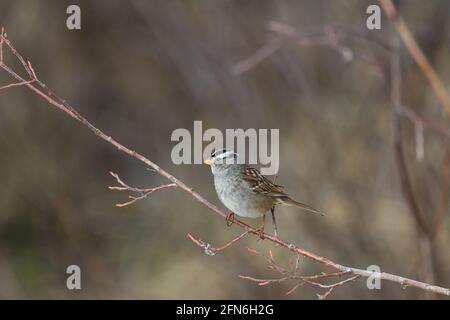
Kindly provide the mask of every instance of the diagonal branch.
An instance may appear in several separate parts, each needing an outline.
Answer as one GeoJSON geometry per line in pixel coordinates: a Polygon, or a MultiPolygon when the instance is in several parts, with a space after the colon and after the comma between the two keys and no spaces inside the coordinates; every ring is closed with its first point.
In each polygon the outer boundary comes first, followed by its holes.
{"type": "Polygon", "coordinates": [[[450,116],[450,98],[444,84],[420,48],[407,25],[403,19],[399,14],[398,11],[391,0],[378,0],[388,16],[392,21],[403,42],[411,55],[419,67],[426,77],[441,103],[444,111],[450,116]]]}
{"type": "Polygon", "coordinates": [[[306,30],[299,30],[287,24],[276,21],[271,21],[267,23],[266,29],[270,34],[269,40],[261,47],[248,57],[235,64],[231,69],[231,73],[235,75],[241,74],[250,70],[271,56],[286,45],[290,43],[295,43],[303,47],[325,47],[337,52],[346,63],[353,60],[355,54],[343,41],[347,39],[359,39],[367,41],[386,51],[390,50],[388,45],[378,38],[374,37],[372,33],[352,29],[336,25],[329,25],[319,28],[313,28],[306,30]]]}
{"type": "MultiPolygon", "coordinates": [[[[402,92],[401,88],[402,84],[399,45],[399,39],[396,33],[392,31],[391,36],[391,43],[392,47],[390,60],[391,92],[391,102],[393,110],[392,114],[393,128],[393,137],[394,143],[396,164],[400,179],[401,189],[403,197],[411,215],[414,219],[418,236],[418,248],[420,260],[421,272],[424,278],[428,281],[432,282],[436,278],[434,273],[435,269],[434,264],[434,257],[431,250],[432,246],[431,232],[430,226],[425,219],[420,207],[413,188],[405,157],[404,146],[402,134],[402,123],[401,118],[402,110],[402,92]]],[[[416,128],[416,153],[420,159],[423,149],[423,141],[421,142],[423,126],[419,124],[419,135],[416,128]]]]}
{"type": "MultiPolygon", "coordinates": [[[[142,162],[159,174],[173,183],[180,189],[190,194],[194,199],[209,208],[209,212],[220,215],[221,217],[226,218],[226,213],[218,208],[203,197],[189,186],[172,175],[150,160],[139,153],[124,146],[92,124],[64,100],[52,92],[47,85],[39,80],[30,63],[25,61],[15,49],[6,37],[6,33],[2,30],[0,37],[0,51],[3,57],[4,44],[7,43],[7,46],[13,54],[21,63],[29,75],[31,80],[36,80],[31,83],[23,84],[25,86],[44,99],[50,104],[61,110],[85,126],[97,136],[122,152],[137,160],[142,162]]],[[[305,257],[312,261],[339,272],[344,272],[350,275],[365,277],[371,277],[376,276],[383,280],[394,282],[399,284],[403,287],[413,287],[445,295],[450,296],[450,289],[437,286],[388,273],[374,273],[370,271],[362,269],[349,267],[336,263],[329,259],[303,249],[296,245],[285,241],[272,235],[265,233],[264,238],[268,241],[278,245],[288,250],[297,255],[305,257]]],[[[0,59],[0,68],[12,77],[20,82],[25,82],[29,81],[22,78],[0,59]]],[[[234,224],[242,228],[248,233],[259,236],[259,230],[237,219],[234,219],[234,224]]]]}
{"type": "Polygon", "coordinates": [[[235,243],[239,241],[247,235],[248,235],[249,231],[246,231],[242,233],[242,234],[235,238],[230,241],[224,245],[220,247],[213,247],[208,243],[199,238],[196,238],[189,233],[188,232],[187,237],[197,245],[205,250],[205,254],[209,255],[213,255],[226,249],[235,243]]]}
{"type": "Polygon", "coordinates": [[[400,62],[398,52],[393,52],[391,60],[391,96],[393,111],[393,135],[395,151],[395,157],[397,168],[399,174],[402,192],[406,202],[412,215],[413,216],[418,227],[419,232],[424,235],[428,233],[428,226],[423,217],[414,193],[407,167],[404,151],[404,146],[402,136],[402,129],[400,116],[402,111],[401,106],[401,93],[400,62]]]}

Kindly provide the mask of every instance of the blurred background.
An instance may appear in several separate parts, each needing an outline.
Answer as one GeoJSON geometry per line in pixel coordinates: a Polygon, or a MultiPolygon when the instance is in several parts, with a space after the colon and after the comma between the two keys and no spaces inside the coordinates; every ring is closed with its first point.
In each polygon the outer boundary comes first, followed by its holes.
{"type": "MultiPolygon", "coordinates": [[[[450,139],[424,128],[424,159],[417,155],[414,123],[402,117],[404,152],[413,187],[424,220],[432,228],[437,212],[445,215],[425,257],[420,247],[419,231],[403,197],[394,152],[389,67],[389,21],[382,12],[382,29],[370,31],[366,28],[366,8],[377,1],[265,1],[109,1],[42,1],[4,0],[0,2],[0,22],[19,51],[31,61],[40,79],[103,131],[160,165],[223,209],[214,191],[210,168],[200,165],[173,165],[170,155],[174,144],[169,137],[176,128],[193,129],[193,120],[203,120],[203,128],[280,128],[280,169],[277,182],[284,185],[293,197],[326,212],[326,217],[309,216],[289,207],[277,208],[278,228],[282,238],[345,265],[362,268],[377,264],[383,271],[450,287],[450,241],[444,165],[450,139]],[[66,29],[66,7],[77,3],[81,9],[81,31],[66,29]]],[[[211,258],[185,237],[189,232],[219,247],[240,233],[239,227],[226,227],[224,220],[180,190],[165,189],[127,208],[116,208],[115,203],[126,201],[127,193],[107,190],[115,182],[108,172],[115,171],[132,186],[151,187],[167,182],[142,164],[120,152],[26,88],[18,87],[0,91],[0,298],[26,298],[77,299],[81,298],[232,299],[316,299],[317,288],[305,286],[286,296],[294,281],[261,287],[238,278],[239,274],[268,278],[280,276],[267,269],[264,261],[245,251],[246,245],[266,253],[270,247],[279,263],[287,265],[291,256],[283,249],[251,237],[211,258]],[[67,265],[78,264],[82,271],[82,290],[69,291],[66,287],[67,265]]],[[[402,16],[445,84],[450,83],[450,1],[400,1],[402,16]]],[[[430,118],[446,130],[450,123],[422,73],[402,45],[401,50],[403,103],[422,117],[430,118]]],[[[399,299],[440,298],[414,289],[402,290],[398,284],[383,282],[381,290],[368,291],[364,278],[335,290],[330,299],[399,299]]],[[[306,275],[324,270],[321,266],[302,258],[300,266],[306,275]]],[[[0,85],[12,82],[2,69],[0,85]]],[[[17,68],[10,54],[6,61],[17,68]]]]}

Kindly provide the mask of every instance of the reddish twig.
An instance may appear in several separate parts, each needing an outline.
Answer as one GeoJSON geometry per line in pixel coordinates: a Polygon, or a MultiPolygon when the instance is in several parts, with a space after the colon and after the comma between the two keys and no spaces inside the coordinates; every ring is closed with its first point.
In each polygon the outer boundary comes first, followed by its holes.
{"type": "Polygon", "coordinates": [[[402,135],[400,113],[401,115],[400,78],[400,72],[398,69],[399,61],[397,61],[398,57],[394,56],[393,58],[391,75],[392,79],[392,92],[393,122],[393,134],[395,157],[397,168],[399,174],[402,193],[406,203],[416,223],[419,232],[424,235],[428,233],[428,226],[423,217],[413,190],[407,167],[404,150],[402,135]]]}
{"type": "MultiPolygon", "coordinates": [[[[25,69],[29,71],[31,80],[36,79],[33,83],[28,83],[24,85],[52,105],[61,110],[84,125],[97,136],[122,152],[137,160],[142,162],[159,174],[170,181],[182,190],[190,194],[194,200],[198,201],[211,210],[207,211],[219,215],[225,219],[227,214],[208,201],[190,187],[160,167],[155,163],[133,150],[129,149],[112,138],[93,125],[64,100],[56,95],[42,82],[37,77],[29,62],[27,63],[18,53],[8,41],[8,47],[15,56],[19,59],[25,69]]],[[[287,249],[296,254],[307,258],[322,265],[335,270],[365,277],[369,277],[373,276],[373,272],[362,269],[349,267],[339,264],[328,259],[303,249],[298,246],[266,233],[264,233],[264,239],[287,249]]],[[[450,289],[436,286],[430,284],[383,272],[378,275],[380,279],[397,283],[403,286],[408,286],[417,288],[428,291],[450,296],[450,289]]],[[[252,227],[238,219],[234,219],[234,224],[244,229],[248,233],[260,236],[259,230],[252,227]]],[[[15,72],[3,63],[3,59],[0,63],[0,67],[11,76],[20,82],[26,81],[15,72]]],[[[3,30],[0,36],[0,46],[3,50],[3,46],[6,41],[6,34],[3,30]]]]}
{"type": "MultiPolygon", "coordinates": [[[[414,126],[416,139],[416,154],[419,160],[424,156],[424,130],[429,129],[440,135],[447,140],[450,140],[450,130],[445,126],[436,123],[432,120],[422,116],[415,112],[412,108],[402,105],[400,109],[403,116],[404,116],[412,122],[414,126]]],[[[433,242],[442,226],[445,214],[448,208],[448,196],[450,172],[450,151],[447,151],[447,154],[443,162],[442,175],[442,182],[438,208],[434,218],[434,221],[430,230],[431,235],[429,237],[432,243],[433,242]]]]}
{"type": "Polygon", "coordinates": [[[156,191],[167,188],[173,188],[178,186],[174,183],[168,184],[164,184],[156,187],[150,188],[140,189],[142,188],[131,187],[122,181],[118,175],[112,172],[109,173],[116,179],[120,186],[109,186],[108,188],[111,190],[125,191],[129,191],[134,192],[141,195],[137,197],[133,196],[128,196],[131,200],[124,203],[119,203],[115,205],[118,207],[125,207],[134,203],[137,201],[145,199],[149,195],[156,191]]]}
{"type": "Polygon", "coordinates": [[[30,62],[25,60],[19,53],[7,38],[7,35],[3,27],[0,36],[1,40],[0,43],[1,53],[0,67],[15,79],[46,100],[50,104],[60,109],[73,118],[83,123],[95,132],[99,130],[92,126],[87,120],[82,117],[70,106],[62,99],[58,97],[42,82],[38,78],[30,62]],[[4,56],[3,46],[5,43],[11,52],[19,61],[30,77],[29,80],[24,79],[5,64],[3,60],[4,56]],[[35,82],[42,90],[34,86],[35,82]]]}
{"type": "Polygon", "coordinates": [[[442,108],[450,115],[450,98],[442,81],[420,48],[410,30],[404,20],[399,14],[397,9],[394,5],[391,0],[378,0],[386,13],[393,23],[396,29],[407,49],[427,79],[441,103],[442,108]]]}
{"type": "Polygon", "coordinates": [[[262,47],[257,50],[248,58],[239,62],[232,67],[231,71],[233,75],[238,75],[247,71],[251,69],[281,48],[285,44],[286,38],[277,37],[272,39],[262,47]]]}
{"type": "MultiPolygon", "coordinates": [[[[404,144],[402,134],[402,124],[401,120],[402,108],[401,71],[399,45],[399,39],[396,33],[392,31],[391,36],[391,55],[390,59],[391,83],[391,95],[393,130],[393,137],[396,165],[400,180],[401,189],[405,203],[408,207],[410,213],[415,222],[417,233],[417,242],[422,276],[429,282],[434,282],[435,276],[434,257],[431,250],[432,244],[430,226],[424,217],[415,194],[407,166],[404,150],[404,144]]],[[[418,139],[417,128],[416,129],[416,153],[418,148],[423,150],[423,142],[417,147],[417,140],[423,140],[423,137],[418,139]]],[[[419,136],[423,136],[423,126],[419,124],[420,130],[419,136]]]]}
{"type": "Polygon", "coordinates": [[[416,112],[410,107],[401,104],[400,109],[401,114],[411,121],[415,125],[415,130],[419,130],[416,128],[421,127],[420,131],[421,130],[429,129],[437,134],[441,135],[445,139],[450,141],[450,131],[448,126],[440,124],[429,118],[420,115],[416,112]]]}
{"type": "Polygon", "coordinates": [[[222,246],[217,248],[213,247],[208,243],[199,238],[196,238],[189,233],[187,235],[188,238],[196,244],[201,247],[205,249],[205,254],[209,255],[213,255],[226,249],[232,245],[240,240],[248,234],[247,230],[240,235],[222,246]]]}
{"type": "Polygon", "coordinates": [[[15,48],[7,38],[7,35],[3,27],[0,36],[2,39],[1,43],[2,51],[0,62],[3,64],[3,43],[5,43],[11,51],[13,55],[17,58],[24,68],[25,70],[28,74],[31,80],[32,79],[37,79],[34,72],[32,72],[29,66],[31,65],[30,62],[25,62],[25,60],[22,56],[15,48]]]}
{"type": "Polygon", "coordinates": [[[318,46],[327,46],[339,52],[345,61],[349,61],[353,59],[353,52],[346,46],[342,43],[338,34],[334,27],[328,26],[325,27],[321,30],[315,30],[311,32],[300,33],[294,28],[288,25],[280,23],[272,20],[267,26],[267,29],[273,33],[270,40],[263,46],[257,50],[249,57],[239,62],[233,67],[231,71],[234,75],[238,75],[251,69],[273,54],[289,42],[295,40],[300,45],[305,47],[318,46]]]}
{"type": "Polygon", "coordinates": [[[319,274],[311,275],[303,275],[299,274],[299,265],[300,257],[298,254],[294,265],[289,269],[288,269],[276,263],[276,262],[270,249],[269,252],[269,257],[254,249],[248,248],[246,249],[250,252],[264,258],[268,264],[268,268],[273,270],[282,275],[282,277],[273,279],[261,279],[246,275],[239,275],[240,278],[254,282],[260,286],[264,286],[270,284],[284,282],[288,280],[294,280],[299,281],[296,285],[286,292],[286,296],[292,293],[298,288],[306,284],[308,284],[323,289],[327,289],[322,295],[318,294],[319,299],[324,299],[337,287],[357,279],[361,275],[355,275],[342,281],[330,285],[317,282],[317,280],[322,280],[326,279],[351,275],[351,271],[343,271],[328,273],[323,272],[319,274]]]}
{"type": "Polygon", "coordinates": [[[323,294],[317,294],[318,298],[322,300],[322,299],[326,299],[327,297],[336,287],[341,286],[345,284],[355,280],[360,277],[362,277],[360,275],[356,275],[349,278],[333,284],[329,285],[321,285],[321,284],[306,280],[305,281],[305,282],[318,286],[322,288],[328,288],[328,290],[323,294]]]}
{"type": "Polygon", "coordinates": [[[301,31],[289,25],[276,21],[270,21],[267,25],[267,29],[270,33],[270,40],[264,45],[247,58],[239,62],[233,66],[231,72],[236,75],[246,72],[253,68],[276,52],[288,43],[294,42],[303,47],[310,47],[319,46],[328,47],[338,52],[341,56],[343,60],[347,62],[352,60],[354,56],[354,52],[343,42],[343,38],[358,38],[369,42],[375,44],[386,51],[389,51],[389,46],[380,39],[375,37],[370,33],[366,32],[333,25],[328,25],[324,27],[301,31]]]}
{"type": "Polygon", "coordinates": [[[6,36],[5,31],[4,33],[4,28],[2,27],[0,35],[0,64],[3,64],[3,45],[4,39],[6,36]]]}
{"type": "Polygon", "coordinates": [[[36,80],[35,79],[31,79],[33,80],[18,82],[9,84],[1,86],[0,85],[0,90],[6,89],[18,86],[20,86],[32,83],[36,80]]]}

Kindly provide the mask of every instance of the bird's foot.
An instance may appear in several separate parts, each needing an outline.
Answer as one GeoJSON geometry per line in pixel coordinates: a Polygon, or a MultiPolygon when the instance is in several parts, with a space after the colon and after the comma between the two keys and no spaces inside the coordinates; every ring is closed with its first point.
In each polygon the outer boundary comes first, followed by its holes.
{"type": "Polygon", "coordinates": [[[227,214],[226,219],[226,223],[228,227],[232,225],[234,222],[234,218],[235,214],[233,212],[229,212],[231,213],[227,214]]]}
{"type": "Polygon", "coordinates": [[[256,233],[261,240],[264,240],[265,239],[264,232],[264,226],[259,227],[261,228],[256,229],[256,233]]]}

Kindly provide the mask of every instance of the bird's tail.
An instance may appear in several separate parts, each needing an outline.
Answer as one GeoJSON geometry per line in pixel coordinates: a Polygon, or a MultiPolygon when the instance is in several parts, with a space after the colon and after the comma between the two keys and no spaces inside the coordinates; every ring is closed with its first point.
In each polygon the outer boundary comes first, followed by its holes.
{"type": "Polygon", "coordinates": [[[278,198],[279,202],[279,204],[287,205],[291,206],[295,206],[304,210],[310,213],[313,213],[318,214],[322,216],[324,216],[324,214],[318,210],[310,206],[296,201],[288,197],[284,197],[282,198],[278,198]]]}

